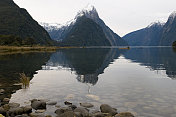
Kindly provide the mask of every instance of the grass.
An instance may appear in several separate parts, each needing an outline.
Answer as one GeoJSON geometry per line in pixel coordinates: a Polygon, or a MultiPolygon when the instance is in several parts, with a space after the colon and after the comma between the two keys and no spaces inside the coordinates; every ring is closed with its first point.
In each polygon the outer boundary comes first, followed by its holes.
{"type": "Polygon", "coordinates": [[[26,88],[25,89],[29,87],[30,82],[30,78],[25,75],[24,73],[20,73],[19,76],[20,74],[20,83],[22,83],[22,88],[26,88]]]}
{"type": "Polygon", "coordinates": [[[9,54],[23,53],[36,52],[55,52],[57,49],[57,47],[53,47],[41,46],[35,46],[29,47],[25,46],[21,47],[15,46],[0,46],[0,55],[9,54]]]}

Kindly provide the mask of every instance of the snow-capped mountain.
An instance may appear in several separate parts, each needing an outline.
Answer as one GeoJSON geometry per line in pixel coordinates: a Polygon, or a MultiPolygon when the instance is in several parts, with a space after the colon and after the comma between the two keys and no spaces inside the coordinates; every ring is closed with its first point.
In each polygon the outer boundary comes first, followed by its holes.
{"type": "MultiPolygon", "coordinates": [[[[98,27],[102,29],[105,36],[109,42],[111,46],[126,46],[128,45],[121,37],[116,34],[107,26],[106,25],[102,19],[100,19],[100,18],[97,11],[95,7],[91,5],[88,5],[88,6],[78,12],[74,19],[73,19],[65,24],[61,25],[54,26],[50,25],[42,25],[49,33],[52,39],[62,42],[70,33],[71,29],[73,33],[73,26],[74,28],[80,18],[85,17],[92,20],[94,22],[101,27],[98,27]]],[[[85,36],[84,38],[86,38],[85,36]]],[[[83,24],[82,25],[83,27],[83,24]]]]}
{"type": "Polygon", "coordinates": [[[176,12],[174,11],[169,17],[167,22],[165,23],[157,22],[159,21],[150,24],[150,25],[145,28],[132,32],[124,36],[123,39],[125,39],[131,47],[132,46],[171,46],[176,39],[176,12]]]}
{"type": "Polygon", "coordinates": [[[149,26],[148,24],[147,28],[155,27],[159,26],[157,27],[162,27],[166,24],[164,22],[158,21],[154,21],[156,22],[152,22],[149,26]]]}

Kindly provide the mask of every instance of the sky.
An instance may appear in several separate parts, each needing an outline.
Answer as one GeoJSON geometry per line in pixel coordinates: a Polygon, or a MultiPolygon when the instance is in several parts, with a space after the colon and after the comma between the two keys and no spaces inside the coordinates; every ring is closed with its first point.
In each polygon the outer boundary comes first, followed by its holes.
{"type": "Polygon", "coordinates": [[[157,21],[166,22],[170,14],[174,11],[176,11],[176,0],[14,0],[16,4],[18,4],[21,8],[25,8],[31,15],[35,20],[39,22],[52,23],[57,23],[62,24],[74,18],[78,11],[82,9],[88,5],[89,4],[94,5],[97,10],[101,19],[103,19],[106,24],[107,25],[116,33],[121,36],[123,36],[128,33],[142,28],[146,27],[153,22],[157,21]]]}

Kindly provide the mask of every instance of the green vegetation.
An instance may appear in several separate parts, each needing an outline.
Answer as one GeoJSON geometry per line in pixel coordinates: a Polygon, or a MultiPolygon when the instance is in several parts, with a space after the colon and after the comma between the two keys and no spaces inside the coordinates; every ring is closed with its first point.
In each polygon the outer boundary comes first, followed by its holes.
{"type": "Polygon", "coordinates": [[[14,0],[0,0],[0,34],[1,36],[0,41],[2,38],[1,44],[8,45],[21,45],[22,43],[26,43],[30,45],[30,44],[34,42],[41,45],[52,45],[52,40],[51,40],[49,35],[45,29],[38,24],[30,15],[25,9],[21,8],[18,7],[13,1],[14,0]],[[23,39],[23,42],[20,40],[23,39]],[[12,41],[10,40],[11,38],[12,40],[12,41]]]}
{"type": "Polygon", "coordinates": [[[23,73],[18,74],[20,75],[20,83],[22,83],[22,88],[28,88],[30,83],[30,77],[28,77],[23,73]]]}
{"type": "Polygon", "coordinates": [[[102,28],[96,23],[91,19],[88,18],[84,16],[80,18],[78,18],[76,23],[71,30],[64,40],[60,45],[65,46],[110,46],[110,42],[109,41],[106,37],[104,33],[102,28]]]}
{"type": "Polygon", "coordinates": [[[32,46],[36,44],[36,41],[35,40],[31,38],[27,38],[23,39],[17,36],[9,35],[0,35],[0,45],[3,46],[7,46],[5,45],[12,46],[22,46],[27,45],[28,46],[32,46]]]}

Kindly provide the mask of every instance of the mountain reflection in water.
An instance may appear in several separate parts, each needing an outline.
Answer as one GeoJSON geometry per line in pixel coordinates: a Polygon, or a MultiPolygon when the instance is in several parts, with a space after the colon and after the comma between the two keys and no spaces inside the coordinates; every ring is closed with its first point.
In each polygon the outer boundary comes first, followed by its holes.
{"type": "Polygon", "coordinates": [[[126,59],[129,59],[133,61],[134,62],[141,63],[141,65],[148,66],[149,66],[151,70],[157,70],[159,72],[161,70],[166,70],[166,75],[172,79],[176,79],[176,53],[172,48],[168,47],[155,47],[153,48],[135,48],[131,49],[127,52],[124,55],[126,59]]]}
{"type": "Polygon", "coordinates": [[[84,83],[88,83],[94,85],[97,83],[99,74],[101,74],[103,73],[105,68],[106,68],[116,59],[123,53],[127,50],[123,50],[108,48],[86,48],[82,49],[76,48],[78,49],[66,49],[60,50],[52,55],[46,66],[42,68],[47,70],[50,69],[60,69],[59,65],[60,66],[62,66],[64,68],[71,69],[71,71],[75,71],[77,75],[77,80],[80,82],[84,83]]]}

